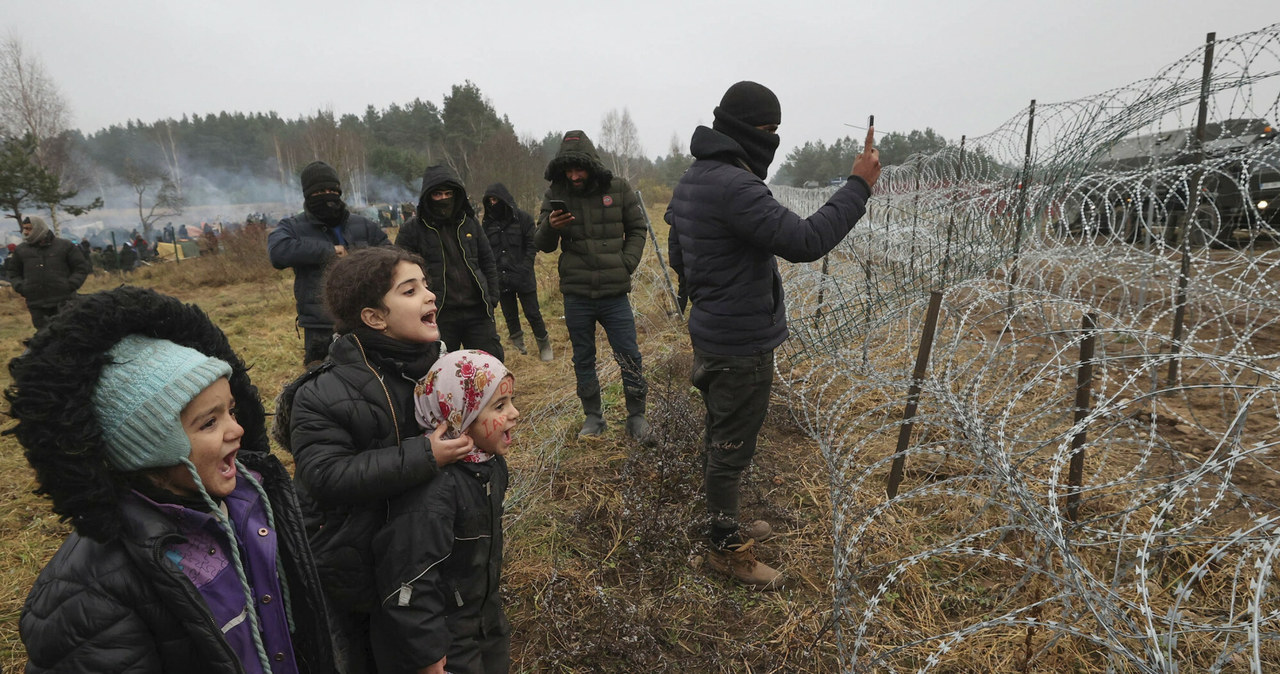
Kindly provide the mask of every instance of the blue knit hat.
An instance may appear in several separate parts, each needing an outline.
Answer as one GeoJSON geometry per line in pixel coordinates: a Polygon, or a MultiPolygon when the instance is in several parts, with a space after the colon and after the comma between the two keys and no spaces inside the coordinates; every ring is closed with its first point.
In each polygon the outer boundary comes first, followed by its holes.
{"type": "Polygon", "coordinates": [[[126,472],[184,464],[191,451],[191,445],[180,420],[180,412],[191,400],[216,381],[231,374],[231,365],[170,341],[128,334],[108,352],[113,362],[104,366],[92,397],[93,406],[107,444],[107,457],[113,467],[126,472]]]}

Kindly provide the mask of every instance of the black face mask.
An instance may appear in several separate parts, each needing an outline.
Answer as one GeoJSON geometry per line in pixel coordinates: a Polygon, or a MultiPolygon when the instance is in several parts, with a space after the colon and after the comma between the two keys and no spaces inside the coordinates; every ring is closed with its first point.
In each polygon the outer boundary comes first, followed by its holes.
{"type": "Polygon", "coordinates": [[[486,203],[485,210],[485,215],[487,220],[506,220],[509,214],[509,209],[504,201],[499,200],[495,203],[491,204],[486,203]]]}
{"type": "Polygon", "coordinates": [[[340,195],[332,194],[322,194],[318,193],[306,197],[304,201],[305,209],[322,222],[331,226],[342,224],[347,219],[348,210],[340,195]]]}
{"type": "Polygon", "coordinates": [[[712,129],[723,133],[739,143],[746,155],[746,161],[752,172],[763,180],[766,176],[780,142],[779,136],[775,133],[767,132],[728,116],[716,115],[712,129]]]}
{"type": "Polygon", "coordinates": [[[454,211],[454,197],[437,200],[433,200],[429,203],[428,208],[433,217],[442,219],[450,217],[454,211]]]}

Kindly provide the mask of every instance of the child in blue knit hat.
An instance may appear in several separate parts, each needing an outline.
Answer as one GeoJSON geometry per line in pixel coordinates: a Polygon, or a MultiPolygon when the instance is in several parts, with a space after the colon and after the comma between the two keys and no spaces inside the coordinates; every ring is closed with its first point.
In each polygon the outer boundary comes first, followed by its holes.
{"type": "Polygon", "coordinates": [[[10,364],[14,385],[7,393],[18,436],[40,484],[38,492],[51,497],[55,511],[77,528],[40,574],[23,608],[19,629],[29,657],[28,671],[214,671],[282,674],[333,670],[333,653],[323,603],[296,500],[284,467],[269,454],[261,404],[243,366],[218,330],[199,309],[143,289],[124,287],[82,298],[30,341],[28,351],[10,364]]]}

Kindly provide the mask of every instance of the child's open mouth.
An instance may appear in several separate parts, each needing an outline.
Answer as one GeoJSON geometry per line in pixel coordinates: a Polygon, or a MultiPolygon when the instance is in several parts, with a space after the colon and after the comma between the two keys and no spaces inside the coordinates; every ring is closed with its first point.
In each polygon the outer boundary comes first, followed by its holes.
{"type": "Polygon", "coordinates": [[[238,452],[238,449],[225,456],[223,461],[219,466],[219,474],[225,478],[234,478],[236,475],[236,471],[235,458],[238,452]]]}
{"type": "Polygon", "coordinates": [[[424,315],[421,320],[424,324],[435,327],[436,323],[436,311],[431,311],[424,315]]]}

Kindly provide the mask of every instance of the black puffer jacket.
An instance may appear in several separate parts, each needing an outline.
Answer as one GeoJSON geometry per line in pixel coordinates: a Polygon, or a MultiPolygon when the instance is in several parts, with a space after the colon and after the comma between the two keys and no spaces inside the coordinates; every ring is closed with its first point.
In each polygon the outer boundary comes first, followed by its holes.
{"type": "Polygon", "coordinates": [[[29,342],[29,351],[9,364],[15,387],[6,392],[17,425],[11,431],[21,442],[41,484],[38,492],[52,497],[55,512],[76,527],[34,584],[22,611],[20,630],[29,658],[27,672],[243,672],[194,585],[170,565],[160,563],[163,545],[173,542],[177,525],[155,510],[127,497],[130,488],[122,476],[108,468],[100,428],[91,403],[92,391],[108,358],[106,351],[125,335],[137,334],[166,339],[228,362],[234,371],[228,380],[237,404],[237,420],[244,429],[238,459],[259,475],[273,510],[295,629],[293,637],[297,661],[302,672],[332,672],[335,664],[318,576],[310,555],[299,507],[284,467],[269,451],[262,404],[242,362],[201,309],[145,289],[126,286],[80,298],[29,342]]]}
{"type": "MultiPolygon", "coordinates": [[[[372,537],[387,519],[386,500],[435,477],[439,471],[428,440],[416,424],[413,409],[413,380],[402,374],[397,363],[371,352],[355,334],[347,333],[331,344],[329,360],[288,386],[277,401],[276,438],[295,455],[295,479],[307,518],[311,545],[326,592],[337,609],[369,613],[378,604],[373,585],[372,537]],[[287,417],[278,410],[289,410],[287,417]]],[[[439,350],[438,342],[429,348],[439,350]]]]}
{"type": "MultiPolygon", "coordinates": [[[[336,254],[334,246],[339,244],[333,229],[304,210],[296,215],[282,219],[268,235],[268,252],[271,263],[277,269],[293,268],[295,274],[294,289],[299,325],[305,328],[331,328],[334,322],[324,307],[321,287],[324,268],[336,254]]],[[[385,233],[372,221],[360,215],[350,214],[343,226],[343,236],[348,250],[366,247],[391,245],[385,233]]]]}
{"type": "Polygon", "coordinates": [[[535,222],[530,214],[518,208],[514,199],[503,183],[495,183],[487,188],[485,193],[483,226],[493,252],[496,257],[500,290],[521,293],[535,292],[537,288],[534,267],[537,250],[534,241],[535,222]],[[505,207],[487,205],[490,196],[497,198],[505,207]]]}
{"type": "Polygon", "coordinates": [[[93,270],[79,247],[68,240],[56,237],[50,232],[37,242],[19,244],[13,254],[8,271],[14,290],[24,297],[29,307],[45,308],[55,307],[72,297],[93,270]]]}
{"type": "Polygon", "coordinates": [[[502,456],[496,456],[486,463],[455,463],[445,467],[438,478],[391,501],[389,521],[373,540],[381,608],[374,618],[375,651],[378,655],[380,672],[413,672],[468,646],[476,648],[474,641],[511,632],[501,605],[499,589],[503,548],[502,523],[503,501],[508,481],[508,468],[502,456]]]}
{"type": "Polygon", "coordinates": [[[465,189],[456,175],[446,166],[432,166],[424,173],[418,208],[418,215],[400,229],[395,245],[417,254],[425,260],[430,289],[435,293],[438,308],[443,313],[450,305],[450,280],[472,282],[478,287],[481,302],[491,316],[499,298],[498,273],[492,250],[468,200],[465,189]],[[429,215],[430,192],[443,187],[451,188],[454,192],[455,210],[450,220],[437,220],[429,215]],[[463,269],[451,269],[449,265],[456,263],[446,258],[444,236],[452,237],[463,254],[463,269]]]}
{"type": "Polygon", "coordinates": [[[784,295],[775,255],[792,262],[816,261],[835,247],[863,215],[870,190],[861,178],[852,178],[811,217],[803,219],[777,201],[763,181],[745,166],[745,154],[737,142],[725,134],[706,127],[697,127],[690,145],[696,160],[676,186],[665,219],[672,227],[669,237],[670,263],[693,302],[688,325],[693,346],[718,355],[751,355],[766,352],[780,345],[788,336],[784,295]]]}
{"type": "Polygon", "coordinates": [[[538,249],[549,253],[561,248],[558,266],[561,293],[594,298],[612,297],[630,292],[632,274],[641,262],[647,230],[638,197],[625,180],[614,176],[603,165],[590,141],[582,131],[571,131],[566,134],[556,157],[549,164],[544,177],[551,182],[542,203],[535,238],[538,249]],[[550,199],[564,200],[576,219],[559,231],[549,225],[550,199]],[[573,165],[587,168],[590,176],[583,193],[574,192],[566,179],[565,170],[573,165]]]}

